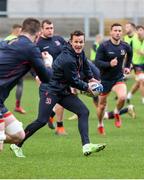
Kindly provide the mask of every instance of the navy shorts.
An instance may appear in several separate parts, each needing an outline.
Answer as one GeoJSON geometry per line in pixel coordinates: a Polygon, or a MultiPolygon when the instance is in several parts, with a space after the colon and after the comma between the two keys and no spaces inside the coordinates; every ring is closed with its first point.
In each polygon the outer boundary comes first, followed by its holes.
{"type": "Polygon", "coordinates": [[[103,92],[100,94],[103,95],[108,94],[112,89],[114,85],[122,83],[124,83],[124,78],[123,77],[115,80],[109,81],[102,80],[101,83],[103,86],[103,92]]]}
{"type": "Polygon", "coordinates": [[[1,117],[1,116],[7,112],[8,112],[8,110],[5,106],[4,104],[5,100],[9,94],[9,91],[11,91],[7,88],[8,89],[0,87],[0,119],[1,117]]]}
{"type": "Polygon", "coordinates": [[[0,100],[0,118],[2,118],[5,113],[9,111],[8,110],[4,105],[3,102],[2,104],[0,100]]]}
{"type": "Polygon", "coordinates": [[[144,72],[144,64],[139,64],[141,65],[133,65],[133,67],[135,74],[137,74],[143,72],[144,72]]]}

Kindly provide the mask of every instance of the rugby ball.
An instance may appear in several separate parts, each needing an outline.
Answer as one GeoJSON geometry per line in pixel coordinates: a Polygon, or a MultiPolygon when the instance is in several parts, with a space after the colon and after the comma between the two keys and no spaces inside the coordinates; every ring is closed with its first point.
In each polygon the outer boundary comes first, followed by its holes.
{"type": "Polygon", "coordinates": [[[90,82],[90,87],[92,91],[94,96],[98,96],[103,90],[103,88],[102,84],[95,82],[90,82]]]}
{"type": "Polygon", "coordinates": [[[52,67],[53,59],[53,58],[49,53],[46,58],[44,60],[45,66],[48,67],[52,67]]]}

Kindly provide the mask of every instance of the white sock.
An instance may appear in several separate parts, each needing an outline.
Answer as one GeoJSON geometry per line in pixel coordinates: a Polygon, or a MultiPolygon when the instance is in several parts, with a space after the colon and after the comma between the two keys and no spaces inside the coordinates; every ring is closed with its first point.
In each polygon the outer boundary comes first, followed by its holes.
{"type": "Polygon", "coordinates": [[[127,99],[131,99],[132,97],[132,93],[130,91],[127,95],[127,99]]]}
{"type": "Polygon", "coordinates": [[[99,121],[98,123],[98,127],[104,127],[103,121],[100,123],[99,121]]]}
{"type": "Polygon", "coordinates": [[[108,116],[108,112],[105,112],[104,115],[104,119],[108,119],[109,117],[108,116]]]}
{"type": "Polygon", "coordinates": [[[90,143],[83,145],[83,148],[88,148],[90,144],[90,143]]]}
{"type": "Polygon", "coordinates": [[[119,112],[117,108],[114,109],[114,114],[119,114],[119,112]]]}

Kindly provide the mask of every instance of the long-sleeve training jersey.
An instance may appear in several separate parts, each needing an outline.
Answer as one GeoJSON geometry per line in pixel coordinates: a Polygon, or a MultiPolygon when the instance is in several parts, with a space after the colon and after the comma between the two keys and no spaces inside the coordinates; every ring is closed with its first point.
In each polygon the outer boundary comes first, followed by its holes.
{"type": "Polygon", "coordinates": [[[55,60],[57,56],[61,53],[62,50],[64,45],[66,42],[61,36],[58,36],[54,35],[54,36],[46,38],[40,37],[37,43],[37,45],[40,49],[41,52],[46,51],[53,57],[53,60],[55,60]]]}
{"type": "Polygon", "coordinates": [[[37,48],[35,44],[30,41],[26,36],[19,36],[19,37],[11,41],[4,41],[0,42],[0,97],[2,93],[3,95],[3,91],[7,91],[6,92],[3,98],[5,99],[8,95],[11,89],[16,85],[18,80],[22,77],[33,67],[40,79],[43,83],[48,83],[49,81],[49,75],[46,69],[42,60],[41,52],[40,52],[39,48],[37,48]]]}
{"type": "Polygon", "coordinates": [[[68,92],[70,86],[81,90],[85,90],[85,92],[88,88],[88,84],[82,80],[80,78],[80,72],[83,71],[83,72],[88,79],[91,79],[93,76],[93,74],[91,70],[87,59],[83,50],[81,54],[76,54],[75,52],[69,43],[65,46],[62,52],[55,60],[53,64],[53,75],[48,85],[48,91],[50,92],[54,92],[60,94],[66,94],[66,92],[68,92]]]}
{"type": "Polygon", "coordinates": [[[131,46],[126,43],[122,41],[121,40],[119,45],[112,44],[111,40],[109,40],[102,43],[97,50],[97,53],[95,61],[96,66],[100,69],[101,75],[101,79],[104,80],[114,80],[123,76],[123,66],[129,68],[130,68],[131,63],[132,59],[132,50],[131,46]],[[118,63],[115,67],[111,67],[110,65],[110,61],[115,58],[117,58],[118,62],[118,63]]]}

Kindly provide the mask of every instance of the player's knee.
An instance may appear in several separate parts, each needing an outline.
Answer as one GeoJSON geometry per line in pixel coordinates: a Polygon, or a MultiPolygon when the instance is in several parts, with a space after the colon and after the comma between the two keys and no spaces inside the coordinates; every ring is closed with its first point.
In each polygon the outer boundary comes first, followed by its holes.
{"type": "Polygon", "coordinates": [[[89,116],[89,112],[88,108],[84,107],[86,108],[80,108],[80,110],[78,114],[76,115],[81,116],[88,117],[89,116]]]}
{"type": "Polygon", "coordinates": [[[25,133],[26,132],[22,131],[18,133],[18,138],[17,138],[20,143],[25,137],[25,133]]]}
{"type": "Polygon", "coordinates": [[[83,113],[85,116],[89,116],[89,111],[86,107],[83,111],[83,113]]]}
{"type": "Polygon", "coordinates": [[[12,121],[10,124],[8,124],[5,129],[5,130],[8,135],[14,135],[22,131],[23,131],[23,127],[22,123],[17,120],[12,121]]]}
{"type": "Polygon", "coordinates": [[[12,138],[13,143],[18,143],[22,141],[25,137],[25,133],[22,126],[22,123],[17,120],[14,120],[14,121],[7,125],[6,128],[6,134],[12,138]]]}
{"type": "Polygon", "coordinates": [[[102,103],[98,105],[98,108],[102,111],[104,111],[106,107],[106,103],[102,103]]]}
{"type": "Polygon", "coordinates": [[[121,96],[117,99],[121,102],[124,102],[126,99],[126,95],[122,95],[124,96],[121,96]]]}
{"type": "Polygon", "coordinates": [[[13,142],[14,143],[20,143],[25,137],[25,133],[26,132],[22,131],[20,132],[19,132],[12,136],[13,142]]]}

